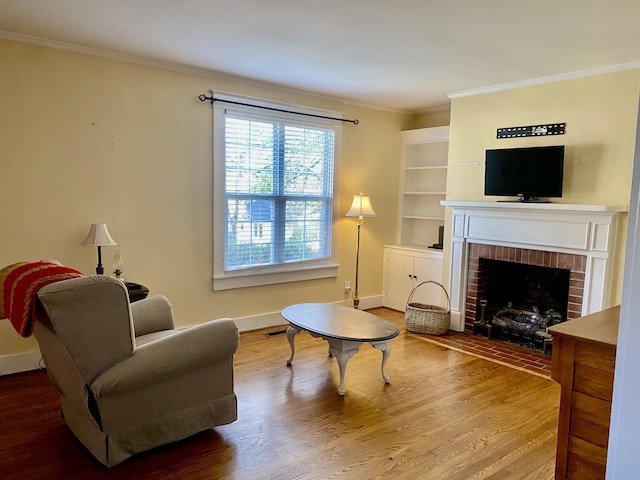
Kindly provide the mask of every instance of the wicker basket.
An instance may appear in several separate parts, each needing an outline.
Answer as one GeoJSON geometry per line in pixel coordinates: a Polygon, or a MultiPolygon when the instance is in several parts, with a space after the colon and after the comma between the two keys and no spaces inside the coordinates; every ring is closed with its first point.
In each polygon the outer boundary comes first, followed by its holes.
{"type": "Polygon", "coordinates": [[[405,316],[406,327],[408,331],[420,333],[438,335],[446,333],[450,324],[450,301],[449,296],[446,290],[440,283],[433,281],[426,281],[417,285],[411,292],[407,301],[405,316]],[[445,294],[447,299],[447,309],[439,306],[416,303],[411,302],[413,295],[419,287],[428,283],[432,283],[441,287],[445,294]]]}

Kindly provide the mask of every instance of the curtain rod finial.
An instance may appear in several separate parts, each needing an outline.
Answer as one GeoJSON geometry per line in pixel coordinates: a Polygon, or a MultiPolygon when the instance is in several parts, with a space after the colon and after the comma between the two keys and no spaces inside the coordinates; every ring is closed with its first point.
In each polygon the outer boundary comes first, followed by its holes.
{"type": "Polygon", "coordinates": [[[197,98],[202,102],[206,101],[207,100],[211,101],[212,104],[215,100],[213,96],[209,97],[204,94],[200,94],[197,98]]]}

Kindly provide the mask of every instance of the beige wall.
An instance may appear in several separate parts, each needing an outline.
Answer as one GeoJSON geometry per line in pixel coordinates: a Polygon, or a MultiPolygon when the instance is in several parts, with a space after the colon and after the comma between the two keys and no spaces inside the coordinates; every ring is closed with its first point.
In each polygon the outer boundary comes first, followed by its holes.
{"type": "Polygon", "coordinates": [[[442,108],[440,109],[435,109],[431,111],[415,115],[410,128],[412,129],[436,127],[441,126],[446,126],[450,125],[450,108],[442,108]]]}
{"type": "MultiPolygon", "coordinates": [[[[494,201],[497,197],[483,197],[484,173],[484,153],[486,149],[563,144],[565,148],[565,174],[563,198],[555,200],[564,203],[622,205],[629,205],[640,77],[640,70],[632,70],[461,98],[452,100],[447,200],[479,200],[494,201]],[[561,136],[534,137],[511,139],[496,139],[497,128],[566,122],[566,134],[561,136]]],[[[620,303],[626,218],[624,217],[620,231],[613,295],[616,303],[620,303]]]]}
{"type": "MultiPolygon", "coordinates": [[[[401,131],[411,119],[406,115],[372,110],[274,89],[260,88],[244,83],[170,71],[0,39],[0,188],[4,205],[0,212],[0,267],[17,261],[54,258],[87,274],[95,272],[97,249],[80,246],[91,223],[106,222],[122,253],[126,278],[147,285],[153,294],[166,294],[173,303],[178,323],[183,326],[222,316],[236,318],[278,311],[288,304],[307,301],[330,302],[345,300],[343,282],[354,278],[356,221],[344,217],[353,195],[362,189],[370,195],[379,216],[367,220],[361,243],[360,297],[382,294],[382,246],[395,239],[396,190],[401,131]],[[342,162],[335,175],[339,184],[340,217],[335,220],[340,268],[338,278],[216,292],[211,289],[212,261],[212,110],[195,97],[213,89],[345,112],[345,118],[359,118],[360,125],[344,124],[342,162]]],[[[36,350],[34,339],[21,339],[6,320],[0,320],[0,356],[36,350]]],[[[109,272],[116,247],[103,247],[104,272],[109,272]]]]}
{"type": "MultiPolygon", "coordinates": [[[[354,278],[355,222],[342,216],[335,220],[340,268],[338,278],[218,292],[211,291],[211,195],[211,109],[195,97],[214,89],[314,107],[345,111],[345,118],[359,118],[360,125],[345,124],[342,145],[343,158],[338,170],[340,212],[346,212],[353,194],[361,190],[371,195],[378,217],[367,220],[361,238],[360,297],[382,294],[382,246],[395,241],[400,130],[448,124],[449,111],[414,116],[384,112],[248,84],[164,70],[0,39],[0,185],[4,206],[0,211],[0,267],[21,260],[55,258],[90,275],[95,270],[96,250],[80,245],[91,223],[106,222],[124,258],[126,278],[147,285],[154,294],[165,294],[172,300],[179,325],[190,325],[221,316],[242,317],[274,312],[291,303],[309,301],[330,302],[344,300],[343,283],[354,278]]],[[[567,146],[566,194],[562,201],[572,203],[628,204],[640,73],[636,70],[455,99],[451,111],[450,164],[482,162],[485,148],[562,143],[567,146]],[[561,137],[495,140],[498,127],[540,124],[548,122],[567,122],[567,133],[561,137]]],[[[482,164],[471,166],[453,166],[449,169],[448,196],[449,200],[482,200],[482,164]]],[[[0,356],[36,350],[35,341],[19,337],[5,320],[0,320],[0,356]]],[[[621,296],[622,247],[613,295],[621,296]]],[[[103,263],[109,272],[115,247],[104,247],[103,263]]]]}

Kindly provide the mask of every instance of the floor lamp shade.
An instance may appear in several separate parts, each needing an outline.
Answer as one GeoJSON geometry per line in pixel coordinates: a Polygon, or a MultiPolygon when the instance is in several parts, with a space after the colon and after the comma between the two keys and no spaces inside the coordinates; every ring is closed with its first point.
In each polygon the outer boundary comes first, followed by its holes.
{"type": "Polygon", "coordinates": [[[356,248],[355,282],[355,288],[353,298],[353,302],[355,310],[359,308],[358,272],[359,268],[359,256],[360,230],[364,223],[364,217],[374,217],[376,214],[371,204],[370,197],[365,195],[362,193],[353,196],[353,202],[346,216],[353,217],[358,217],[357,227],[356,248]]]}
{"type": "Polygon", "coordinates": [[[102,265],[101,246],[114,245],[118,243],[110,236],[105,223],[100,223],[98,224],[92,224],[86,238],[81,244],[85,246],[98,246],[98,263],[96,269],[96,274],[100,275],[104,273],[104,270],[102,265]]]}
{"type": "Polygon", "coordinates": [[[361,193],[353,196],[353,201],[351,206],[349,210],[346,214],[346,216],[356,216],[360,218],[367,217],[372,217],[377,216],[372,206],[371,201],[369,196],[368,196],[361,193]]]}

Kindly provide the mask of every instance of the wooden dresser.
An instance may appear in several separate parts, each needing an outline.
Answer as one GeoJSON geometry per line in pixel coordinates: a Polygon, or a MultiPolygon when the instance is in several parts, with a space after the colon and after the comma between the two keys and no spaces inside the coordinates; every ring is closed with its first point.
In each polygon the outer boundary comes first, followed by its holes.
{"type": "Polygon", "coordinates": [[[605,478],[612,393],[620,307],[617,306],[548,328],[553,335],[552,378],[561,385],[555,479],[576,479],[585,480],[605,478]]]}

